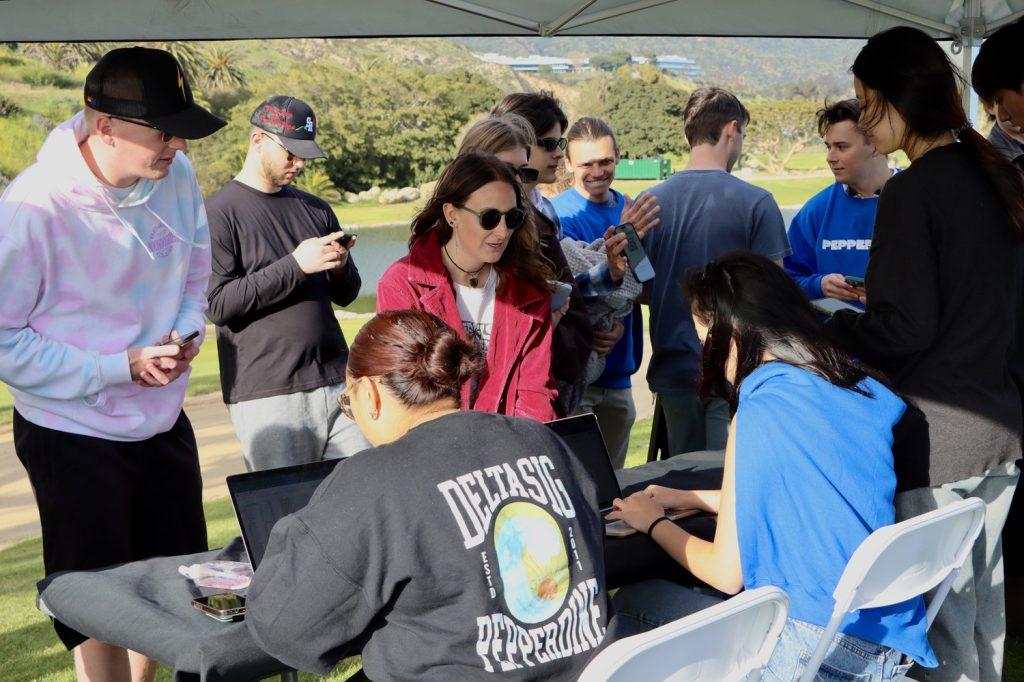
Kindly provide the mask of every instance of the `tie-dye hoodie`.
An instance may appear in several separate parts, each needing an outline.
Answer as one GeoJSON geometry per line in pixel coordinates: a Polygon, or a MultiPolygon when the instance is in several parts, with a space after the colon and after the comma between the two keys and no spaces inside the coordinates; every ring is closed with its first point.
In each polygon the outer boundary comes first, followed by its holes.
{"type": "Polygon", "coordinates": [[[77,145],[87,135],[82,112],[50,132],[37,157],[37,162],[15,178],[0,198],[0,380],[8,385],[19,413],[34,424],[61,431],[121,441],[138,441],[169,430],[180,413],[189,375],[184,374],[166,387],[144,388],[131,382],[127,350],[157,343],[173,329],[185,333],[205,330],[206,288],[210,270],[209,232],[202,197],[192,168],[185,154],[178,153],[167,177],[158,181],[140,180],[130,192],[114,192],[90,172],[77,145]]]}

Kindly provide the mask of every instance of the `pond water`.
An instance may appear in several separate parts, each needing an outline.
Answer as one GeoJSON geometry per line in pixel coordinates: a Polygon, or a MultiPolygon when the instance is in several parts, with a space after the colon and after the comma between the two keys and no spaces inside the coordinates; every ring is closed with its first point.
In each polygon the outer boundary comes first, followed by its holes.
{"type": "MultiPolygon", "coordinates": [[[[409,225],[401,225],[361,229],[357,228],[353,230],[358,236],[358,241],[353,250],[353,256],[359,268],[362,281],[360,294],[356,301],[344,309],[353,312],[374,312],[376,303],[376,287],[378,281],[388,266],[408,253],[409,225]]],[[[787,227],[798,210],[797,208],[787,208],[782,210],[787,227]]]]}

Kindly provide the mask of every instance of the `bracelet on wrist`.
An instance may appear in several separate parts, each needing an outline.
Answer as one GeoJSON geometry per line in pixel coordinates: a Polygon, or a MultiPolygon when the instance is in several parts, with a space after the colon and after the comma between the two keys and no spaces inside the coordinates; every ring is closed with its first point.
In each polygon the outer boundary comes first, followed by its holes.
{"type": "Polygon", "coordinates": [[[656,526],[660,523],[664,521],[668,521],[670,520],[668,516],[662,515],[662,516],[654,520],[649,526],[646,533],[649,537],[656,526]]]}

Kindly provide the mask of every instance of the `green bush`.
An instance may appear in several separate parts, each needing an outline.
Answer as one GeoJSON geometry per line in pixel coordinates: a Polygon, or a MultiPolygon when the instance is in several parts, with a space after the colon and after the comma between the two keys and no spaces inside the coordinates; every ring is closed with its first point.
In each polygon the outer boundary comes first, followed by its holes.
{"type": "Polygon", "coordinates": [[[21,107],[13,100],[1,94],[0,95],[0,117],[9,117],[21,113],[22,111],[21,107]]]}
{"type": "Polygon", "coordinates": [[[80,86],[80,83],[74,79],[62,73],[48,69],[44,67],[31,65],[28,65],[17,68],[17,79],[26,84],[38,86],[50,86],[60,88],[72,88],[80,86]]]}
{"type": "Polygon", "coordinates": [[[10,178],[14,177],[34,161],[36,154],[46,136],[46,130],[40,125],[34,122],[25,114],[5,117],[0,117],[0,174],[10,178]]]}

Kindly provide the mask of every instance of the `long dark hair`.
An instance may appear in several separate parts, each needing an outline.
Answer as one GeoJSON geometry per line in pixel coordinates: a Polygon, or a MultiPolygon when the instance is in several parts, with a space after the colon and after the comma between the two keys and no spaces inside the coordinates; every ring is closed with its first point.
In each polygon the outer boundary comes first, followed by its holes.
{"type": "Polygon", "coordinates": [[[492,182],[503,182],[511,186],[515,193],[517,206],[526,210],[528,219],[518,228],[512,231],[509,243],[496,267],[502,277],[499,292],[507,285],[506,275],[510,274],[525,281],[537,290],[550,292],[552,288],[548,281],[554,278],[553,271],[540,254],[540,245],[532,211],[519,183],[508,165],[491,154],[469,153],[458,157],[443,170],[433,194],[425,206],[413,219],[410,246],[432,230],[436,230],[441,245],[447,244],[453,236],[453,229],[444,218],[443,208],[446,203],[461,204],[476,190],[492,182]]]}
{"type": "Polygon", "coordinates": [[[353,378],[376,376],[406,407],[418,407],[444,400],[452,401],[459,406],[461,385],[482,369],[484,362],[481,351],[435,315],[419,310],[397,310],[378,313],[364,325],[351,344],[347,364],[347,373],[353,378]]]}
{"type": "Polygon", "coordinates": [[[827,335],[823,325],[801,290],[784,270],[768,258],[750,252],[733,252],[715,259],[702,268],[689,269],[684,280],[684,289],[691,302],[691,312],[709,328],[702,355],[703,370],[698,391],[705,398],[712,394],[726,398],[735,411],[742,381],[763,363],[763,355],[767,352],[779,360],[812,373],[837,386],[870,395],[858,385],[867,375],[883,381],[878,374],[847,356],[827,335]],[[726,376],[731,340],[736,342],[736,375],[731,385],[726,376]]]}
{"type": "Polygon", "coordinates": [[[962,76],[939,45],[921,30],[905,26],[898,26],[872,36],[861,50],[852,67],[853,74],[877,95],[867,103],[861,119],[861,128],[868,129],[881,121],[885,114],[887,104],[895,109],[906,122],[905,138],[900,143],[903,150],[915,140],[931,140],[951,131],[978,164],[997,192],[1005,207],[1017,238],[1024,242],[1024,177],[971,126],[960,99],[960,90],[965,86],[962,76]]]}

